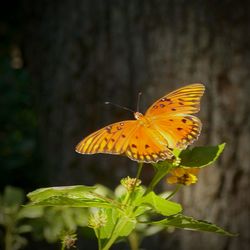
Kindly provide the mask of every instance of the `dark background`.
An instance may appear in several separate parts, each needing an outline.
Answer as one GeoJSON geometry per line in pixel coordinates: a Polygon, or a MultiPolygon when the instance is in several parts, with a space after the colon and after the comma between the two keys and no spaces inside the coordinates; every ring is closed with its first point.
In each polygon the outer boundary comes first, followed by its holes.
{"type": "MultiPolygon", "coordinates": [[[[249,188],[250,94],[250,5],[248,1],[181,0],[177,1],[98,0],[50,1],[15,0],[2,3],[0,9],[0,95],[1,111],[0,118],[1,190],[7,185],[19,186],[28,191],[44,186],[80,184],[93,185],[99,182],[113,188],[122,177],[136,173],[136,163],[122,157],[105,155],[87,156],[78,155],[74,151],[74,146],[87,134],[107,124],[124,119],[133,119],[132,115],[124,110],[104,105],[104,101],[111,101],[135,109],[138,91],[143,91],[141,106],[143,112],[155,100],[169,91],[193,82],[203,82],[207,89],[202,100],[200,116],[203,123],[203,132],[197,144],[210,145],[226,142],[227,146],[216,167],[206,168],[200,175],[198,184],[187,188],[179,194],[178,201],[183,203],[185,214],[212,221],[230,231],[240,233],[239,237],[233,239],[212,234],[177,231],[167,236],[164,232],[143,242],[144,249],[173,249],[178,250],[213,249],[222,250],[249,249],[250,230],[249,232],[250,210],[249,188]]],[[[151,166],[144,168],[143,178],[145,184],[150,179],[152,172],[151,166]]]]}

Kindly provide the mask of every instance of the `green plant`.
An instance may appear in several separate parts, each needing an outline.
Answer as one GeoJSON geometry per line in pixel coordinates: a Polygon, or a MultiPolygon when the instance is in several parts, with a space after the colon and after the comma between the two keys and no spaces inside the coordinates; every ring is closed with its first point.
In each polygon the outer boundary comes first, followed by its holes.
{"type": "Polygon", "coordinates": [[[182,213],[182,208],[181,204],[171,201],[172,198],[181,187],[193,184],[197,181],[197,174],[198,170],[213,163],[223,151],[225,144],[216,146],[202,147],[198,147],[181,151],[174,150],[175,156],[175,160],[168,160],[161,162],[152,164],[155,170],[155,173],[150,184],[146,187],[141,184],[140,175],[143,168],[143,164],[139,163],[137,175],[135,178],[127,177],[121,180],[121,184],[113,191],[101,185],[95,186],[82,186],[54,187],[38,189],[28,194],[30,201],[27,207],[45,206],[64,207],[80,207],[89,208],[91,212],[87,226],[93,228],[98,241],[98,250],[108,250],[116,242],[124,238],[128,238],[132,250],[139,249],[139,243],[142,238],[150,234],[154,234],[166,228],[179,228],[189,230],[212,232],[229,236],[235,235],[211,223],[201,220],[197,220],[182,213]],[[176,184],[176,188],[174,191],[161,194],[157,194],[154,190],[158,183],[170,173],[173,174],[166,179],[172,184],[176,184]]]}
{"type": "Polygon", "coordinates": [[[15,187],[7,186],[4,191],[2,195],[0,195],[0,225],[3,230],[4,234],[4,245],[5,250],[14,250],[19,249],[27,243],[25,237],[22,236],[24,233],[31,232],[32,229],[30,225],[26,223],[23,223],[24,218],[33,218],[37,216],[41,216],[42,210],[44,208],[32,207],[34,208],[25,207],[21,207],[24,201],[24,194],[23,190],[15,187]]]}
{"type": "Polygon", "coordinates": [[[3,238],[0,242],[3,242],[3,249],[8,250],[16,250],[21,248],[28,244],[26,237],[28,232],[33,238],[38,240],[45,239],[47,242],[52,243],[57,241],[62,238],[62,234],[67,235],[77,230],[77,227],[83,227],[87,225],[88,219],[88,214],[85,208],[56,207],[51,207],[33,206],[35,207],[22,206],[25,197],[23,189],[7,186],[1,196],[0,194],[0,232],[2,232],[3,238]]]}

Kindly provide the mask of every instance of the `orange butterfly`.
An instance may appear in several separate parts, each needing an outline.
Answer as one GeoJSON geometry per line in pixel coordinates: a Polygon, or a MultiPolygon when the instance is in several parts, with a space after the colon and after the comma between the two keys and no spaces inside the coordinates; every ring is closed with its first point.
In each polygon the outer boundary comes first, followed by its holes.
{"type": "Polygon", "coordinates": [[[174,91],[158,100],[147,110],[145,116],[139,112],[134,113],[135,120],[130,120],[118,122],[107,126],[91,134],[81,141],[76,147],[76,152],[83,154],[108,153],[109,154],[125,154],[131,159],[140,162],[156,162],[167,159],[171,159],[173,156],[172,148],[184,149],[199,137],[202,125],[199,119],[191,114],[197,113],[200,108],[200,101],[205,89],[204,85],[198,83],[185,86],[174,91]]]}

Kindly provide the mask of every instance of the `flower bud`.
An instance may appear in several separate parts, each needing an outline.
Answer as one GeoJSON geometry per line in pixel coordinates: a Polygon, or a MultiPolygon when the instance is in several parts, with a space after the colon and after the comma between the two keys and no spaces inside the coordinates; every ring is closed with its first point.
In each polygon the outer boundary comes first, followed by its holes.
{"type": "Polygon", "coordinates": [[[140,186],[141,182],[141,180],[140,179],[132,178],[128,176],[127,177],[122,179],[121,182],[122,185],[126,188],[128,192],[130,192],[136,187],[140,186]]]}

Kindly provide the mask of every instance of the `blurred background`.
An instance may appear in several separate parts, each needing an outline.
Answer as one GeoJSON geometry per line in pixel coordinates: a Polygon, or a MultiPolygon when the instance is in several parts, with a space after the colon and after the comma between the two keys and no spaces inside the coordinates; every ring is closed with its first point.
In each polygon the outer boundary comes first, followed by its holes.
{"type": "MultiPolygon", "coordinates": [[[[228,144],[216,167],[207,168],[201,172],[198,184],[184,189],[175,200],[183,203],[185,214],[213,222],[232,232],[240,233],[238,237],[232,238],[206,233],[197,233],[177,230],[171,234],[164,232],[146,239],[142,243],[142,249],[179,250],[213,249],[220,250],[249,249],[250,241],[249,151],[250,131],[250,6],[249,1],[239,1],[229,0],[221,1],[207,0],[203,1],[117,0],[70,0],[53,1],[11,0],[1,4],[0,11],[0,150],[0,187],[3,198],[9,191],[11,186],[20,188],[24,194],[37,188],[48,186],[85,184],[90,185],[101,183],[111,188],[117,185],[121,177],[136,174],[136,163],[123,157],[104,155],[86,156],[75,153],[74,146],[85,136],[104,125],[125,119],[133,119],[133,115],[124,110],[103,104],[107,100],[134,109],[136,105],[138,92],[142,91],[141,111],[144,112],[151,103],[170,91],[190,83],[201,82],[205,84],[206,91],[202,101],[199,116],[203,123],[203,130],[197,145],[213,145],[224,142],[228,144]]],[[[23,249],[59,249],[43,240],[36,239],[28,234],[28,242],[23,249]]],[[[80,237],[78,249],[96,249],[96,245],[89,239],[80,237]]],[[[146,184],[152,176],[152,168],[149,164],[144,170],[142,180],[146,184]]],[[[5,229],[2,222],[0,238],[4,238],[5,229]]],[[[129,249],[127,244],[122,244],[117,249],[129,249]]],[[[162,182],[162,189],[167,187],[162,182]]]]}

